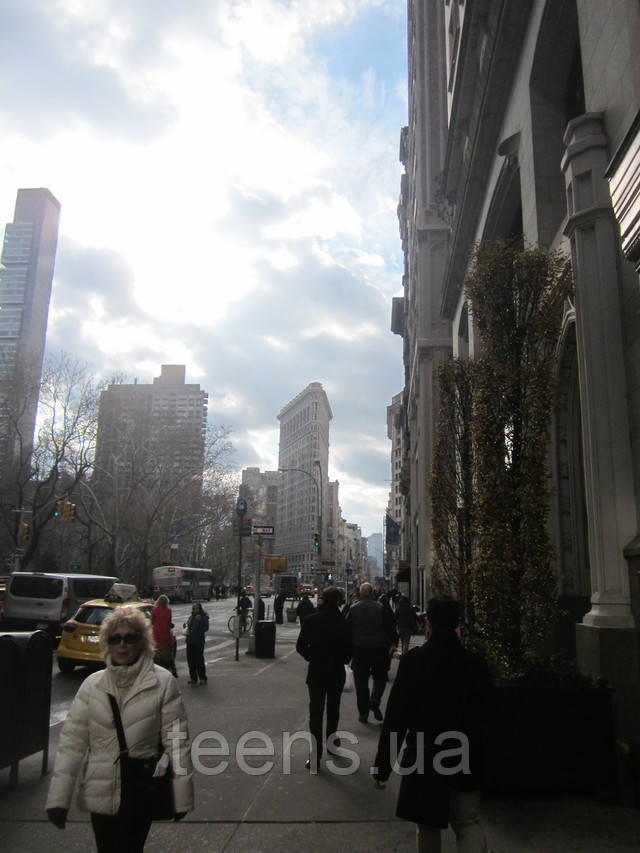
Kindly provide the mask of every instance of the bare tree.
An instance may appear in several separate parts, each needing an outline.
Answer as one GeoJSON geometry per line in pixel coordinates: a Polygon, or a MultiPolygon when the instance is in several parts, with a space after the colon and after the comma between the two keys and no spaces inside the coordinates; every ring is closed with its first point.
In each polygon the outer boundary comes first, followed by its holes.
{"type": "Polygon", "coordinates": [[[15,555],[17,564],[22,570],[31,564],[45,528],[52,522],[57,501],[70,496],[93,464],[96,434],[99,389],[81,361],[61,353],[46,360],[37,392],[38,402],[35,435],[31,433],[29,418],[25,418],[38,371],[22,370],[20,379],[3,383],[2,402],[4,415],[2,432],[4,464],[0,488],[0,515],[2,527],[3,547],[15,555]]]}

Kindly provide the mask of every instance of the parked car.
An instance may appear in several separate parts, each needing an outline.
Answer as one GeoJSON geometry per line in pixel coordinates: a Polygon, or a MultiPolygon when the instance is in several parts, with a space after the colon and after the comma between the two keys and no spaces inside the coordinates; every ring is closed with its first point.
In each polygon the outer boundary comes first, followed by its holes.
{"type": "Polygon", "coordinates": [[[7,578],[4,611],[4,626],[6,630],[45,630],[55,637],[60,635],[63,624],[78,608],[83,602],[105,595],[115,582],[119,582],[117,577],[86,574],[74,574],[27,572],[15,572],[7,578]]]}
{"type": "Polygon", "coordinates": [[[59,669],[64,673],[71,673],[76,665],[103,665],[99,647],[99,635],[100,627],[106,616],[116,608],[127,605],[137,607],[150,619],[153,603],[138,599],[136,587],[128,584],[115,583],[104,598],[89,601],[82,605],[71,619],[64,623],[56,655],[59,669]]]}
{"type": "Polygon", "coordinates": [[[302,583],[300,589],[300,595],[305,596],[315,596],[315,589],[312,584],[302,583]]]}

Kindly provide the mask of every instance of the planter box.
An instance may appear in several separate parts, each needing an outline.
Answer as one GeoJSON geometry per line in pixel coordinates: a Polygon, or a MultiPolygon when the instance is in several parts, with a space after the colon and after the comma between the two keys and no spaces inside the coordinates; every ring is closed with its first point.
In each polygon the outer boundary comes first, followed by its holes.
{"type": "Polygon", "coordinates": [[[485,787],[490,790],[511,790],[549,792],[593,792],[609,789],[615,781],[615,761],[611,693],[608,689],[577,686],[546,686],[498,685],[490,691],[487,720],[487,747],[485,757],[485,787]]]}

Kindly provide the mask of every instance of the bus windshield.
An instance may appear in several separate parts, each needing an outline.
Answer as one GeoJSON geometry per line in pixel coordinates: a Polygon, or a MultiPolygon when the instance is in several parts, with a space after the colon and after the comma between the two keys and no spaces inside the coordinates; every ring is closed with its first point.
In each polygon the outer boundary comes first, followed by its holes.
{"type": "Polygon", "coordinates": [[[211,570],[199,568],[168,565],[156,567],[152,570],[154,598],[164,593],[172,602],[177,601],[187,602],[204,599],[208,601],[211,597],[212,583],[212,575],[211,570]]]}

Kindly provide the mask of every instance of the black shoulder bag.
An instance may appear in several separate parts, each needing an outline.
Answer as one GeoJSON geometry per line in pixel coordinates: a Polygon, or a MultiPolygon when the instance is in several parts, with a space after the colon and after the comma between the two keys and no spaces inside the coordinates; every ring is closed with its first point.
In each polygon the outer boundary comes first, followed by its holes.
{"type": "Polygon", "coordinates": [[[155,777],[153,775],[157,763],[163,751],[161,739],[159,741],[159,755],[142,758],[134,758],[130,757],[117,701],[113,695],[107,693],[111,705],[120,751],[116,761],[120,761],[121,779],[121,799],[119,815],[125,816],[133,813],[145,814],[153,820],[173,819],[175,812],[173,789],[173,774],[169,766],[164,775],[155,777]]]}

